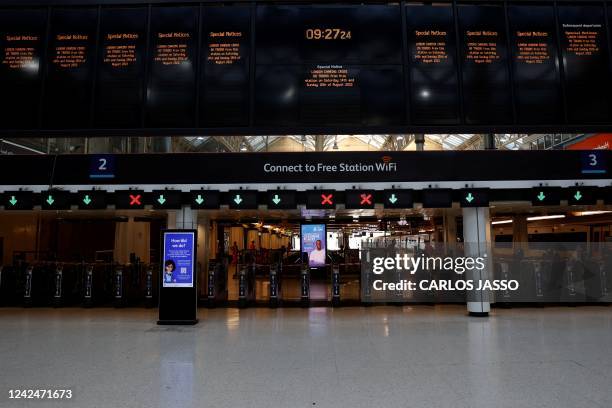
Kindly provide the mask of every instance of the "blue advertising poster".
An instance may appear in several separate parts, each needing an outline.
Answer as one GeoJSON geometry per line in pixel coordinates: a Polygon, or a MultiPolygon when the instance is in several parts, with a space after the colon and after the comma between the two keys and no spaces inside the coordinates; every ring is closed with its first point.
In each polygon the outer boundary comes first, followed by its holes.
{"type": "Polygon", "coordinates": [[[324,266],[326,262],[326,226],[323,224],[301,224],[301,251],[308,254],[308,262],[310,267],[315,267],[324,266]]]}
{"type": "Polygon", "coordinates": [[[194,258],[195,232],[164,232],[163,247],[163,287],[193,287],[194,281],[194,258]]]}

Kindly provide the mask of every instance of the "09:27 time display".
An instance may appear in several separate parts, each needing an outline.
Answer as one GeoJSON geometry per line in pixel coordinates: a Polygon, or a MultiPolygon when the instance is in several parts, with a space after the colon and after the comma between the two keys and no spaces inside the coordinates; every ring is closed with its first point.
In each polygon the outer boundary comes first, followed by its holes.
{"type": "Polygon", "coordinates": [[[305,38],[308,40],[350,40],[352,36],[351,30],[345,30],[338,28],[310,28],[305,30],[305,38]]]}

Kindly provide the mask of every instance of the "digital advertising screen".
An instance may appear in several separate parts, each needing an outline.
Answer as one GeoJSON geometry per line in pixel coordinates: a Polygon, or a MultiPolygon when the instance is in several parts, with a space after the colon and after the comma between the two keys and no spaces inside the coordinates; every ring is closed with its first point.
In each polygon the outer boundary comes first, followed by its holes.
{"type": "Polygon", "coordinates": [[[301,224],[301,236],[300,247],[303,254],[307,254],[308,258],[308,264],[310,268],[323,267],[326,263],[326,224],[301,224]]]}
{"type": "Polygon", "coordinates": [[[195,232],[189,231],[182,232],[170,231],[163,232],[163,261],[162,282],[163,288],[176,287],[193,287],[194,282],[195,248],[196,243],[195,238],[195,232]]]}

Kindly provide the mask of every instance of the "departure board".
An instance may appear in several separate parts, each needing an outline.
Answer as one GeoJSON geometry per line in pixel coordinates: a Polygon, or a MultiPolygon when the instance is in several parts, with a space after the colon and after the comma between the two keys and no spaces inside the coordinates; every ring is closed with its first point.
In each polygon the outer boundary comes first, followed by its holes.
{"type": "Polygon", "coordinates": [[[73,9],[54,9],[51,16],[48,52],[46,65],[48,70],[45,85],[44,126],[51,128],[86,128],[91,127],[93,78],[95,60],[96,29],[98,21],[97,8],[75,8],[73,9]]]}
{"type": "Polygon", "coordinates": [[[503,124],[512,122],[512,103],[507,56],[507,50],[504,8],[500,6],[486,5],[458,5],[458,12],[460,37],[461,43],[460,48],[462,53],[463,99],[465,122],[471,124],[479,124],[496,123],[503,124]]]}
{"type": "Polygon", "coordinates": [[[419,124],[454,124],[459,122],[459,105],[455,31],[453,8],[449,5],[420,5],[408,4],[406,8],[408,48],[409,55],[410,101],[411,122],[419,124]]]}
{"type": "Polygon", "coordinates": [[[0,89],[2,89],[0,100],[0,123],[7,128],[38,128],[41,82],[41,65],[45,39],[47,14],[45,10],[30,9],[32,10],[0,10],[0,89]]]}
{"type": "Polygon", "coordinates": [[[513,5],[508,7],[512,58],[512,65],[514,76],[515,95],[517,119],[519,123],[531,123],[548,124],[563,122],[563,111],[562,96],[558,67],[559,63],[558,58],[554,10],[552,6],[540,5],[513,5]]]}
{"type": "Polygon", "coordinates": [[[202,54],[202,68],[200,115],[203,126],[247,126],[249,121],[249,72],[251,31],[250,26],[251,15],[249,7],[205,7],[203,13],[202,44],[204,48],[202,54]]]}
{"type": "Polygon", "coordinates": [[[571,123],[588,123],[609,122],[611,117],[610,92],[610,77],[609,56],[603,7],[598,5],[590,5],[574,6],[564,5],[559,7],[559,19],[563,60],[568,118],[571,123]]]}
{"type": "Polygon", "coordinates": [[[161,128],[186,127],[195,127],[196,88],[195,83],[197,55],[197,31],[199,16],[199,7],[188,6],[182,7],[169,7],[161,6],[152,8],[151,14],[149,70],[150,74],[147,92],[147,104],[146,126],[161,128]]]}
{"type": "Polygon", "coordinates": [[[144,81],[145,61],[146,31],[148,10],[144,8],[105,8],[101,10],[100,25],[100,39],[98,53],[99,62],[98,66],[95,104],[96,108],[95,121],[98,127],[125,128],[142,127],[143,105],[145,85],[144,81]]]}
{"type": "Polygon", "coordinates": [[[341,125],[373,126],[400,124],[404,121],[404,87],[401,53],[401,15],[399,6],[375,5],[362,6],[260,6],[257,11],[256,42],[257,62],[255,84],[255,122],[262,125],[277,124],[286,126],[341,125]]]}
{"type": "Polygon", "coordinates": [[[55,0],[49,6],[25,6],[17,0],[6,0],[0,10],[0,132],[6,137],[44,137],[152,135],[218,135],[477,133],[584,133],[612,131],[612,1],[546,0],[522,1],[418,1],[366,3],[280,2],[257,0],[251,3],[199,1],[169,4],[153,0],[89,1],[87,7],[70,0],[55,0]]]}

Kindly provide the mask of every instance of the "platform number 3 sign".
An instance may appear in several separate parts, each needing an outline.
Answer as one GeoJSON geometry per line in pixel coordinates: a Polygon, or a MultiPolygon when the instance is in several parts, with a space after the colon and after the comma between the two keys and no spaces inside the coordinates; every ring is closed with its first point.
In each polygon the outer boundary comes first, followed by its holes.
{"type": "Polygon", "coordinates": [[[607,167],[605,162],[604,151],[586,151],[582,153],[581,160],[582,164],[581,169],[581,174],[605,174],[607,171],[607,167]]]}
{"type": "Polygon", "coordinates": [[[115,159],[113,155],[95,155],[91,157],[89,177],[93,179],[109,179],[115,177],[115,159]]]}

